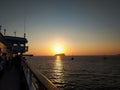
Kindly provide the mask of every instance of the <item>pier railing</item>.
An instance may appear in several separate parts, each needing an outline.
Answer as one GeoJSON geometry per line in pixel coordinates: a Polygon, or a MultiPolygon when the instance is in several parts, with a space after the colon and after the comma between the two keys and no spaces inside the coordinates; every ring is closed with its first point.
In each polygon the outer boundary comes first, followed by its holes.
{"type": "Polygon", "coordinates": [[[54,84],[41,73],[32,66],[31,66],[29,62],[23,60],[22,62],[22,66],[25,76],[29,90],[59,90],[54,84]]]}

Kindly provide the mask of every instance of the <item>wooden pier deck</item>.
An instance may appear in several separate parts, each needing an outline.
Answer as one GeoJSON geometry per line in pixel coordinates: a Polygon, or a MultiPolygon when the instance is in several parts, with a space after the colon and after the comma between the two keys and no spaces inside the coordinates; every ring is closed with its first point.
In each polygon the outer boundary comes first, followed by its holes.
{"type": "Polygon", "coordinates": [[[6,69],[2,76],[1,75],[0,73],[0,90],[59,90],[50,80],[41,73],[39,72],[32,66],[28,63],[24,61],[22,62],[22,66],[18,67],[20,66],[17,64],[11,66],[10,68],[6,69]]]}
{"type": "Polygon", "coordinates": [[[24,84],[23,85],[24,80],[22,83],[23,77],[21,79],[21,75],[20,70],[17,70],[14,66],[10,68],[9,69],[4,71],[3,75],[0,76],[0,90],[27,90],[24,84]]]}

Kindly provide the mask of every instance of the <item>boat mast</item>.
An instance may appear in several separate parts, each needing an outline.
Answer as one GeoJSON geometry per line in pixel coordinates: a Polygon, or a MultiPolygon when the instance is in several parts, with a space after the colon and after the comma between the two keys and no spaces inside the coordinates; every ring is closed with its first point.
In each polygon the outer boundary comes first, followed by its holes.
{"type": "Polygon", "coordinates": [[[1,26],[0,24],[0,34],[1,32],[2,24],[1,26]]]}
{"type": "Polygon", "coordinates": [[[4,37],[6,34],[6,29],[4,29],[4,37]]]}
{"type": "Polygon", "coordinates": [[[24,17],[24,38],[26,38],[26,17],[24,17]]]}
{"type": "Polygon", "coordinates": [[[14,33],[14,34],[16,38],[16,30],[14,33]]]}

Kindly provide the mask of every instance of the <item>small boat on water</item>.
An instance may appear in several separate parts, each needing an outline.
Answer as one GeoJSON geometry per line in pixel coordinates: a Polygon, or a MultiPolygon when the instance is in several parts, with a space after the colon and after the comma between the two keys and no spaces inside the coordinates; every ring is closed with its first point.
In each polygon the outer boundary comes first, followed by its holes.
{"type": "Polygon", "coordinates": [[[72,57],[71,60],[74,60],[74,57],[72,57]]]}
{"type": "Polygon", "coordinates": [[[109,58],[106,56],[103,57],[104,61],[105,60],[109,58]]]}

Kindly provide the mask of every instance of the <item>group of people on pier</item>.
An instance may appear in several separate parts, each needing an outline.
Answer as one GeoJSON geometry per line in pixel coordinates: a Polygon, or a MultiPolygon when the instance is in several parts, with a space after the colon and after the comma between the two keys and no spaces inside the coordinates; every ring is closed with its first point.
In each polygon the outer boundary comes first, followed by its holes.
{"type": "Polygon", "coordinates": [[[13,59],[7,58],[7,57],[6,53],[3,53],[0,57],[0,74],[4,72],[5,70],[9,70],[10,68],[14,66],[16,68],[19,70],[20,70],[21,64],[21,59],[22,61],[21,56],[22,55],[16,55],[11,58],[13,59]]]}

